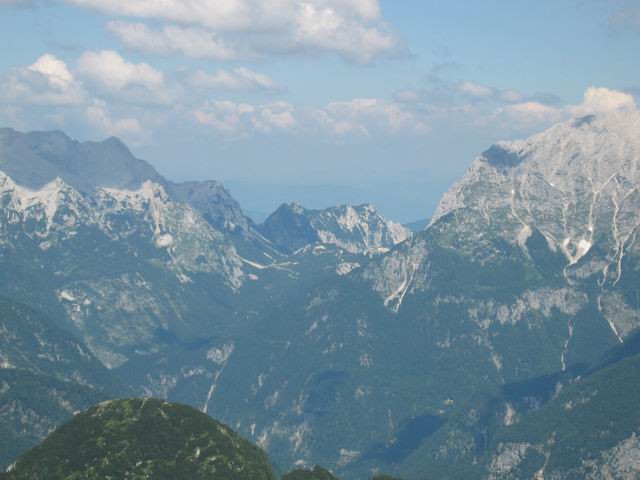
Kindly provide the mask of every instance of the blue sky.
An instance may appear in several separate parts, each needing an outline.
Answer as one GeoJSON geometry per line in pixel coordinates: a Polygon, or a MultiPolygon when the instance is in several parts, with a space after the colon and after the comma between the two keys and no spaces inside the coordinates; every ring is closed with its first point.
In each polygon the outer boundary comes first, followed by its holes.
{"type": "Polygon", "coordinates": [[[440,195],[463,173],[474,157],[497,140],[522,137],[576,115],[632,106],[640,89],[640,7],[637,2],[621,0],[505,1],[339,0],[167,0],[157,9],[158,2],[119,0],[0,0],[0,124],[23,130],[61,129],[77,139],[99,139],[114,135],[128,142],[135,154],[151,162],[165,175],[174,180],[214,178],[225,182],[247,210],[269,212],[282,202],[297,200],[313,209],[341,202],[373,202],[386,214],[404,222],[430,216],[440,195]]]}

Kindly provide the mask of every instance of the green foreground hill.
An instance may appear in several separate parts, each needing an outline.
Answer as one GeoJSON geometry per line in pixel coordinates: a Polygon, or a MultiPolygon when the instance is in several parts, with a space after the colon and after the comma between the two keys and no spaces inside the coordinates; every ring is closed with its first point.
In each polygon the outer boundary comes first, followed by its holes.
{"type": "Polygon", "coordinates": [[[78,415],[47,438],[42,444],[31,450],[17,461],[8,478],[12,480],[71,480],[114,479],[141,480],[145,479],[162,480],[184,479],[197,480],[275,480],[269,461],[262,450],[240,437],[227,427],[193,408],[152,399],[134,399],[104,402],[78,415]]]}

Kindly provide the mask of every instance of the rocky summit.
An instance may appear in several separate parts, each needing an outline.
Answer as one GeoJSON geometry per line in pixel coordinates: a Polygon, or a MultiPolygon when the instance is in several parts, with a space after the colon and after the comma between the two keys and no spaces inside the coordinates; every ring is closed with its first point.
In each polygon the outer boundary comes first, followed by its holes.
{"type": "Polygon", "coordinates": [[[384,252],[409,238],[412,234],[407,228],[384,217],[371,205],[340,205],[322,210],[309,210],[296,203],[281,205],[259,228],[262,233],[285,252],[292,253],[311,244],[323,244],[334,245],[352,253],[375,253],[384,252]]]}

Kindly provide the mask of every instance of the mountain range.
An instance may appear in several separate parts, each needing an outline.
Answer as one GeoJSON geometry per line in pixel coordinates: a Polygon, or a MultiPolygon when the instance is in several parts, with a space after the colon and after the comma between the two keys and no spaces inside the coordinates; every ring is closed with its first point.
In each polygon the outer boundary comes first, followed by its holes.
{"type": "MultiPolygon", "coordinates": [[[[151,396],[192,405],[221,420],[268,452],[274,463],[285,470],[321,464],[343,478],[367,478],[381,469],[412,478],[633,478],[638,424],[628,403],[611,408],[596,425],[593,412],[634,392],[635,353],[618,353],[634,341],[640,320],[639,265],[640,195],[640,113],[621,111],[566,121],[526,140],[497,143],[472,162],[467,174],[446,193],[425,229],[416,233],[382,216],[372,205],[342,205],[318,211],[286,203],[257,226],[218,181],[171,183],[114,138],[101,143],[77,143],[59,132],[22,133],[0,129],[0,291],[15,321],[0,325],[16,341],[0,352],[6,392],[21,383],[10,375],[38,376],[93,392],[92,401],[126,395],[151,396]],[[40,351],[59,351],[58,362],[41,362],[40,351]],[[24,330],[24,321],[39,323],[24,330]]],[[[41,421],[13,427],[13,435],[29,431],[21,450],[36,443],[68,417],[49,405],[29,407],[41,421]]],[[[49,399],[60,389],[46,384],[49,399]]],[[[19,451],[0,459],[7,466],[19,451]]],[[[19,406],[5,418],[17,418],[19,406]]]]}

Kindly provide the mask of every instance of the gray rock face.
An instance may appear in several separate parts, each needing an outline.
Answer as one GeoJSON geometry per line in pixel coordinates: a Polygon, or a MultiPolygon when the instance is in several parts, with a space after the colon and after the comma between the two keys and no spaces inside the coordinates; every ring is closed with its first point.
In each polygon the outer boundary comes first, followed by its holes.
{"type": "Polygon", "coordinates": [[[351,253],[377,253],[387,250],[411,237],[411,231],[403,226],[384,217],[371,205],[340,205],[322,210],[308,210],[296,203],[283,205],[260,226],[261,232],[283,250],[290,253],[309,245],[320,243],[335,245],[351,253]]]}
{"type": "Polygon", "coordinates": [[[247,236],[253,231],[253,222],[244,215],[238,202],[233,199],[220,182],[213,181],[171,183],[170,190],[176,200],[190,205],[197,210],[214,226],[220,230],[238,233],[247,236]]]}
{"type": "Polygon", "coordinates": [[[616,479],[625,480],[632,480],[640,477],[640,442],[636,433],[634,433],[628,438],[619,442],[616,446],[602,453],[601,459],[595,460],[585,461],[584,471],[588,471],[585,478],[592,480],[601,479],[612,480],[616,479]]]}
{"type": "MultiPolygon", "coordinates": [[[[637,238],[640,226],[640,113],[636,111],[620,111],[573,120],[555,126],[526,140],[500,143],[490,148],[473,163],[465,177],[457,183],[444,195],[430,224],[430,230],[440,244],[455,247],[460,255],[483,263],[499,252],[493,247],[498,239],[511,245],[536,262],[541,262],[532,247],[548,249],[547,259],[558,257],[563,266],[563,275],[569,283],[595,281],[603,290],[597,301],[599,310],[606,316],[615,335],[621,339],[640,323],[627,301],[614,302],[608,287],[615,287],[622,279],[625,257],[637,251],[637,238]]],[[[417,245],[391,253],[377,272],[365,272],[387,305],[398,305],[393,301],[408,290],[417,291],[425,285],[426,272],[416,272],[422,251],[425,263],[427,247],[417,245]]]]}
{"type": "Polygon", "coordinates": [[[284,252],[288,253],[292,253],[303,248],[308,245],[312,245],[321,241],[317,231],[306,214],[306,210],[296,204],[283,204],[275,212],[268,217],[264,223],[260,225],[260,231],[284,252]]]}
{"type": "Polygon", "coordinates": [[[124,144],[116,138],[111,138],[103,142],[76,142],[61,132],[39,132],[23,133],[7,128],[0,130],[0,170],[12,178],[20,185],[30,188],[39,188],[59,177],[77,190],[84,192],[90,192],[99,187],[130,189],[136,189],[147,179],[161,184],[164,180],[148,163],[135,158],[124,144]]]}
{"type": "Polygon", "coordinates": [[[80,193],[93,196],[103,188],[138,191],[147,180],[160,185],[174,201],[188,204],[198,211],[218,230],[238,233],[254,238],[259,236],[251,220],[244,216],[239,205],[219,182],[211,181],[174,183],[166,180],[148,162],[135,158],[121,140],[114,137],[101,142],[79,142],[71,139],[62,132],[37,132],[23,133],[6,128],[0,130],[0,170],[22,187],[38,190],[58,178],[80,193]]]}
{"type": "Polygon", "coordinates": [[[522,141],[499,143],[488,150],[473,163],[467,175],[444,196],[431,223],[460,209],[471,209],[480,215],[508,242],[523,246],[534,230],[538,230],[545,238],[552,249],[562,252],[569,265],[574,265],[591,250],[596,243],[605,241],[609,254],[602,272],[603,280],[615,282],[620,276],[620,261],[629,245],[634,242],[640,218],[640,113],[623,111],[573,120],[553,127],[545,132],[522,141]]]}
{"type": "MultiPolygon", "coordinates": [[[[41,270],[39,277],[43,284],[37,294],[63,307],[74,330],[106,366],[115,367],[129,358],[123,351],[144,344],[150,349],[156,331],[169,329],[201,331],[202,314],[194,314],[187,298],[210,281],[222,291],[232,292],[242,285],[244,277],[241,260],[230,240],[221,232],[215,229],[195,210],[187,204],[174,202],[160,184],[146,181],[136,191],[99,187],[90,196],[79,192],[58,177],[39,189],[27,189],[0,172],[0,257],[11,266],[7,268],[15,277],[34,275],[33,268],[41,270]],[[191,288],[194,277],[208,278],[197,288],[191,288]]],[[[16,280],[9,277],[2,280],[7,289],[16,280]]],[[[21,295],[29,293],[30,289],[24,285],[21,295]]]]}
{"type": "Polygon", "coordinates": [[[95,389],[116,390],[117,384],[114,377],[96,358],[87,347],[71,335],[52,324],[51,320],[42,314],[9,299],[0,296],[0,369],[28,371],[38,375],[44,375],[68,382],[73,382],[95,389]]]}

